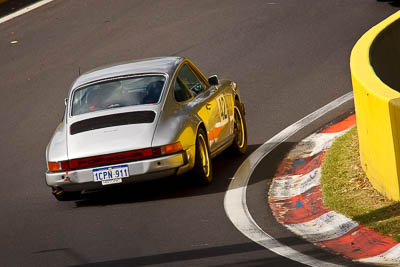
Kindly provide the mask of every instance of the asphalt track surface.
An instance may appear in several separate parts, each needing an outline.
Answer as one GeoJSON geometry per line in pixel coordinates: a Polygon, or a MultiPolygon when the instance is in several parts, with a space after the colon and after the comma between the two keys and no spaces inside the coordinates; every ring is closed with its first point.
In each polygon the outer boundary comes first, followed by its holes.
{"type": "MultiPolygon", "coordinates": [[[[59,202],[54,199],[44,182],[45,162],[45,147],[62,116],[64,107],[63,101],[68,89],[80,70],[85,71],[100,65],[132,59],[168,55],[188,56],[207,75],[217,74],[222,78],[231,78],[237,82],[246,105],[249,140],[249,153],[282,129],[338,97],[350,91],[349,58],[351,49],[360,36],[373,25],[398,9],[388,3],[369,0],[291,1],[151,1],[57,0],[49,4],[0,25],[0,87],[2,91],[0,102],[1,139],[0,162],[1,177],[0,190],[0,266],[129,265],[127,266],[154,264],[177,266],[199,265],[204,266],[277,266],[299,266],[296,262],[281,257],[252,242],[238,232],[226,216],[223,207],[224,194],[232,176],[245,157],[233,158],[226,154],[214,159],[215,182],[210,186],[200,187],[192,183],[190,175],[175,177],[89,195],[78,201],[59,202]]],[[[265,169],[257,168],[248,193],[250,210],[259,224],[281,242],[317,258],[341,264],[351,264],[345,260],[320,250],[289,233],[275,222],[264,199],[268,184],[268,176],[284,150],[292,144],[288,142],[268,156],[269,164],[264,161],[265,169]]]]}

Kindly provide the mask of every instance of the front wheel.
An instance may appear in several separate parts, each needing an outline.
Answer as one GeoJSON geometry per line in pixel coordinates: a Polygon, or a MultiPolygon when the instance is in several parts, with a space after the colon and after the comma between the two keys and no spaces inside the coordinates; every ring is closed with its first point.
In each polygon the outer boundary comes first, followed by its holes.
{"type": "Polygon", "coordinates": [[[212,164],[210,154],[209,145],[208,147],[207,137],[204,130],[200,128],[198,131],[196,139],[195,162],[195,164],[193,169],[194,173],[198,179],[202,184],[211,184],[213,177],[212,164]]]}
{"type": "Polygon", "coordinates": [[[235,138],[232,144],[232,149],[236,155],[242,155],[246,153],[247,147],[247,130],[246,123],[244,117],[244,112],[242,104],[237,100],[235,101],[234,112],[234,126],[235,138]]]}

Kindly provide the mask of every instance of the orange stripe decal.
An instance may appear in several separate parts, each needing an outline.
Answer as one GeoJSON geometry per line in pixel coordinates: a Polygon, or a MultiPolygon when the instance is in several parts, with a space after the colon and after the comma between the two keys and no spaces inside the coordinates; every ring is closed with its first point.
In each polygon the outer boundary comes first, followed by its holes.
{"type": "Polygon", "coordinates": [[[225,126],[221,126],[219,127],[215,127],[209,132],[208,137],[210,141],[216,139],[220,134],[222,130],[225,126]]]}

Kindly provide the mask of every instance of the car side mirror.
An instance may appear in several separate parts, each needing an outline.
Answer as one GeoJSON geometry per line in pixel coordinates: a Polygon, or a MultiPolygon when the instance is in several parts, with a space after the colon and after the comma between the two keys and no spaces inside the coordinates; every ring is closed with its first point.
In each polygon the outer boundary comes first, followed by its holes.
{"type": "Polygon", "coordinates": [[[68,104],[68,98],[65,98],[64,101],[65,106],[69,105],[68,104]]]}
{"type": "Polygon", "coordinates": [[[217,75],[213,75],[209,77],[208,80],[209,84],[212,86],[216,86],[220,83],[219,82],[217,75]]]}

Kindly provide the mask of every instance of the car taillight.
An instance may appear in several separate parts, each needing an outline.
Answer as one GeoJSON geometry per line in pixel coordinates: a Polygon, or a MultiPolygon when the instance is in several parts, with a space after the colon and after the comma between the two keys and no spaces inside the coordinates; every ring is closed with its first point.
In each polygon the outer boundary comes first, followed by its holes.
{"type": "Polygon", "coordinates": [[[64,171],[69,169],[68,162],[69,161],[62,161],[60,162],[48,162],[48,170],[52,172],[59,171],[64,171]]]}
{"type": "Polygon", "coordinates": [[[153,155],[157,156],[162,155],[166,155],[175,153],[183,150],[182,146],[180,142],[175,142],[177,143],[170,144],[163,146],[153,148],[153,155]]]}
{"type": "Polygon", "coordinates": [[[161,156],[176,153],[183,150],[182,146],[180,142],[174,143],[163,146],[136,150],[124,152],[84,158],[74,159],[68,161],[56,162],[48,162],[48,170],[52,172],[61,171],[72,170],[105,165],[114,164],[144,159],[149,158],[156,156],[161,156]]]}
{"type": "Polygon", "coordinates": [[[89,157],[87,158],[73,159],[69,161],[69,165],[70,169],[77,169],[90,167],[95,166],[100,166],[110,164],[115,164],[121,162],[126,162],[152,157],[152,148],[147,148],[143,149],[118,153],[89,157]]]}

